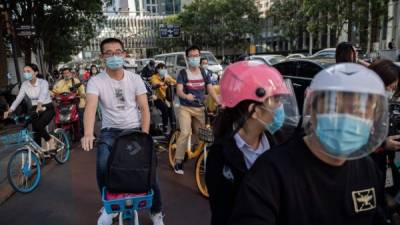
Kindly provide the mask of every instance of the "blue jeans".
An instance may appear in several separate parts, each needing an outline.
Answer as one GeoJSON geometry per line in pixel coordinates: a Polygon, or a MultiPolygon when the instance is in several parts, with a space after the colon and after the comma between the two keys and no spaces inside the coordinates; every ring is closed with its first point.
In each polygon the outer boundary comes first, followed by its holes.
{"type": "MultiPolygon", "coordinates": [[[[99,143],[97,147],[97,160],[96,164],[97,180],[98,186],[101,194],[102,189],[105,185],[105,181],[107,170],[107,162],[115,140],[118,136],[123,130],[114,128],[106,128],[101,130],[100,138],[99,139],[99,143]]],[[[152,188],[154,192],[153,201],[151,212],[153,214],[161,212],[162,209],[161,194],[159,186],[159,181],[157,171],[155,175],[156,177],[156,181],[152,188]]]]}

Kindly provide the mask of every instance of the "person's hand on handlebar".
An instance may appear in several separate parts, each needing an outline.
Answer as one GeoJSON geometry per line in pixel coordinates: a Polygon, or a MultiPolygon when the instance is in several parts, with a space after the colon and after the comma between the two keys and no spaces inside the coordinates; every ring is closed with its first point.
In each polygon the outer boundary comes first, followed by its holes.
{"type": "Polygon", "coordinates": [[[385,145],[384,148],[391,151],[395,151],[400,150],[400,145],[399,138],[400,140],[400,135],[395,135],[391,136],[388,136],[385,141],[385,145]]]}
{"type": "Polygon", "coordinates": [[[84,151],[89,151],[93,149],[93,145],[95,138],[93,135],[85,135],[81,140],[81,144],[84,151]]]}
{"type": "Polygon", "coordinates": [[[46,107],[44,107],[41,105],[37,105],[36,112],[38,113],[42,112],[46,110],[46,107]]]}
{"type": "Polygon", "coordinates": [[[190,93],[186,95],[185,98],[190,101],[194,101],[195,100],[195,96],[190,93]]]}
{"type": "Polygon", "coordinates": [[[6,119],[10,116],[9,115],[13,112],[11,109],[8,109],[8,110],[4,112],[3,118],[6,119]]]}

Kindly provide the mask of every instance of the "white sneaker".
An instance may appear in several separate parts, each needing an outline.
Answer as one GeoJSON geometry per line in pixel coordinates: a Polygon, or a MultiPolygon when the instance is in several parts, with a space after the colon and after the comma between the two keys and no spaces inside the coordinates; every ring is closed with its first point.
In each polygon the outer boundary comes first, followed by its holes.
{"type": "Polygon", "coordinates": [[[100,211],[101,214],[99,218],[98,219],[97,225],[112,225],[113,221],[113,217],[114,218],[118,216],[118,213],[114,213],[108,214],[103,206],[100,211]]]}
{"type": "Polygon", "coordinates": [[[153,225],[164,225],[163,220],[164,214],[163,216],[162,212],[161,212],[154,214],[150,214],[150,217],[153,223],[153,225]]]}

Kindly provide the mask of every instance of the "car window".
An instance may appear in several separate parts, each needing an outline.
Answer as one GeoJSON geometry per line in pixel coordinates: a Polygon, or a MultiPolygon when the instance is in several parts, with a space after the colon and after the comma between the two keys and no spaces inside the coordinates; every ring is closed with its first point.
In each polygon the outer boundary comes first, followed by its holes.
{"type": "Polygon", "coordinates": [[[186,67],[187,66],[186,63],[185,59],[183,55],[178,55],[177,58],[177,65],[179,66],[186,67]]]}
{"type": "Polygon", "coordinates": [[[216,59],[212,54],[207,52],[208,53],[201,53],[201,57],[203,58],[207,58],[209,66],[210,65],[215,65],[219,64],[216,59]]]}
{"type": "Polygon", "coordinates": [[[270,64],[273,65],[282,61],[285,60],[285,57],[276,56],[278,57],[273,57],[269,59],[270,64]]]}
{"type": "Polygon", "coordinates": [[[312,62],[299,62],[297,70],[298,74],[298,76],[310,78],[313,78],[318,72],[322,70],[322,67],[312,62]]]}
{"type": "Polygon", "coordinates": [[[290,61],[288,62],[284,62],[273,65],[282,75],[287,76],[296,76],[296,62],[290,61]]]}
{"type": "Polygon", "coordinates": [[[168,56],[167,55],[166,60],[165,63],[166,61],[166,66],[169,67],[173,67],[175,64],[175,55],[171,55],[173,56],[168,56]]]}
{"type": "Polygon", "coordinates": [[[335,57],[335,51],[323,51],[325,52],[320,52],[318,55],[318,56],[323,57],[335,57]]]}
{"type": "Polygon", "coordinates": [[[165,56],[161,56],[159,57],[155,57],[155,60],[161,61],[165,62],[165,56]]]}

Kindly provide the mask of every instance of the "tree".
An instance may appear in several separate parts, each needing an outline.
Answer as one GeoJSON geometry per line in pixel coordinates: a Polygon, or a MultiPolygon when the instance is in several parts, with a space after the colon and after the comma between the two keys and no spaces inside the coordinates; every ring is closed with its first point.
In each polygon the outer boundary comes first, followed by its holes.
{"type": "Polygon", "coordinates": [[[299,31],[304,25],[305,21],[305,17],[304,13],[301,9],[301,3],[297,0],[281,0],[275,2],[270,11],[268,15],[274,19],[275,23],[274,31],[277,33],[281,33],[284,37],[288,38],[290,43],[298,37],[299,31]]]}
{"type": "Polygon", "coordinates": [[[308,31],[312,37],[317,33],[322,34],[327,34],[328,43],[330,43],[331,31],[334,35],[334,41],[337,42],[343,33],[344,29],[347,25],[347,41],[353,41],[352,33],[355,33],[359,39],[359,43],[362,48],[367,48],[372,42],[377,40],[378,27],[387,14],[387,4],[388,0],[303,0],[279,0],[273,5],[271,10],[272,14],[277,21],[278,27],[284,36],[293,38],[296,25],[302,27],[301,23],[306,25],[301,29],[308,31]]]}
{"type": "Polygon", "coordinates": [[[87,0],[83,1],[79,0],[20,0],[16,1],[11,1],[9,6],[11,10],[15,26],[24,25],[29,25],[34,24],[36,28],[37,38],[30,38],[22,37],[18,38],[18,44],[24,53],[26,62],[31,62],[31,52],[36,49],[41,42],[37,40],[43,40],[45,52],[44,58],[51,65],[55,65],[62,61],[69,61],[71,55],[76,54],[88,44],[90,39],[94,37],[97,26],[101,25],[105,18],[102,14],[102,6],[103,2],[100,0],[87,0]]]}
{"type": "Polygon", "coordinates": [[[184,11],[178,15],[178,20],[181,25],[185,35],[189,36],[189,42],[198,44],[204,46],[213,47],[222,51],[226,47],[239,50],[240,51],[246,48],[248,44],[248,38],[252,36],[255,37],[259,35],[261,30],[261,23],[260,14],[256,8],[254,0],[194,0],[193,3],[185,7],[184,11]]]}

